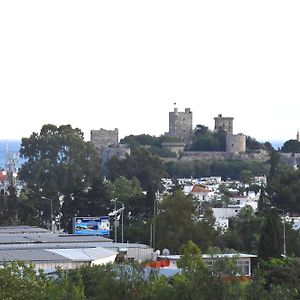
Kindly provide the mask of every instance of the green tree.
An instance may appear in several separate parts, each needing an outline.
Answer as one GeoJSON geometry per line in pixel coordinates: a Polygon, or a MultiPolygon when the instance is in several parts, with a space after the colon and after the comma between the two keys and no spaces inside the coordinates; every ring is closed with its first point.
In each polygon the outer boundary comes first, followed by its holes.
{"type": "Polygon", "coordinates": [[[186,271],[190,271],[199,269],[204,267],[204,261],[203,261],[200,248],[192,241],[190,239],[186,244],[182,245],[180,251],[181,255],[181,259],[178,263],[178,267],[181,268],[186,271]]]}
{"type": "Polygon", "coordinates": [[[109,179],[114,182],[119,176],[123,176],[128,179],[132,180],[133,178],[137,178],[139,181],[143,190],[147,192],[146,205],[145,210],[149,216],[152,215],[153,209],[154,198],[155,194],[161,187],[161,180],[166,174],[162,162],[158,156],[151,154],[145,147],[141,147],[131,151],[131,155],[126,157],[124,160],[120,160],[112,159],[108,161],[109,179]]]}
{"type": "Polygon", "coordinates": [[[194,216],[195,218],[196,209],[194,201],[190,195],[186,196],[184,194],[181,190],[176,190],[172,195],[164,197],[158,208],[157,225],[158,230],[157,231],[157,244],[159,249],[168,248],[173,253],[178,253],[181,246],[187,242],[192,239],[195,227],[194,216]]]}
{"type": "Polygon", "coordinates": [[[197,125],[196,129],[195,130],[193,138],[192,143],[189,147],[189,150],[194,151],[226,151],[226,132],[221,129],[215,132],[211,131],[205,126],[201,125],[197,125]]]}
{"type": "Polygon", "coordinates": [[[240,174],[240,179],[242,183],[249,184],[252,182],[253,174],[251,171],[247,170],[242,170],[240,174]]]}
{"type": "Polygon", "coordinates": [[[147,146],[147,149],[153,154],[157,155],[161,157],[176,157],[176,154],[172,153],[170,150],[162,148],[162,143],[167,142],[178,142],[181,140],[177,138],[164,135],[158,136],[160,137],[153,136],[146,134],[142,134],[140,135],[130,135],[123,138],[120,142],[123,144],[127,144],[132,150],[135,149],[139,148],[141,146],[147,146]]]}
{"type": "Polygon", "coordinates": [[[258,203],[258,211],[259,213],[263,213],[265,210],[269,208],[270,202],[267,195],[265,191],[265,188],[262,184],[260,191],[260,193],[258,203]]]}
{"type": "Polygon", "coordinates": [[[267,213],[263,224],[260,238],[259,243],[258,252],[259,258],[263,260],[267,260],[271,258],[280,258],[283,251],[282,228],[281,220],[276,210],[277,209],[270,209],[267,213]]]}
{"type": "MultiPolygon", "coordinates": [[[[88,191],[93,188],[93,184],[100,181],[100,161],[97,153],[91,142],[85,142],[83,138],[83,134],[78,128],[74,129],[69,125],[56,126],[51,124],[42,126],[40,133],[34,133],[28,138],[23,138],[20,152],[21,158],[27,159],[20,171],[20,178],[26,182],[28,196],[35,204],[36,214],[35,218],[39,220],[41,226],[50,218],[50,202],[44,198],[52,199],[54,215],[62,212],[62,218],[61,222],[64,228],[67,228],[72,218],[82,212],[86,214],[88,191]]],[[[100,202],[104,199],[98,198],[100,202]]]]}
{"type": "Polygon", "coordinates": [[[270,167],[269,176],[268,180],[272,180],[272,179],[276,174],[277,173],[280,160],[280,155],[278,151],[273,150],[270,154],[270,167]]]}
{"type": "Polygon", "coordinates": [[[261,216],[257,216],[255,215],[251,206],[247,206],[242,208],[238,216],[230,220],[230,225],[228,230],[220,237],[223,242],[225,247],[230,249],[234,249],[237,251],[249,253],[257,253],[258,242],[259,240],[261,228],[261,223],[263,219],[261,216]]]}
{"type": "MultiPolygon", "coordinates": [[[[108,188],[111,193],[110,199],[116,198],[119,201],[123,203],[125,207],[124,214],[124,235],[125,241],[138,242],[144,243],[148,244],[150,235],[150,220],[147,215],[146,203],[147,201],[146,195],[142,191],[139,180],[135,177],[131,180],[124,177],[120,175],[115,181],[108,184],[108,188]]],[[[120,229],[118,234],[121,234],[120,229]]],[[[117,205],[121,205],[120,203],[117,205]]]]}
{"type": "Polygon", "coordinates": [[[83,287],[78,277],[75,285],[75,278],[70,279],[65,273],[59,272],[57,280],[55,281],[49,278],[41,271],[37,272],[32,265],[27,266],[22,261],[16,261],[14,262],[5,264],[3,268],[0,269],[0,281],[1,285],[0,294],[0,299],[23,300],[41,299],[42,300],[50,299],[57,300],[68,299],[81,300],[85,299],[83,291],[83,287]]]}
{"type": "Polygon", "coordinates": [[[289,212],[298,214],[300,211],[300,171],[291,169],[292,168],[282,167],[281,165],[276,168],[276,172],[272,176],[268,178],[268,183],[266,188],[267,192],[270,197],[272,205],[289,212]]]}
{"type": "Polygon", "coordinates": [[[299,153],[300,151],[300,142],[296,140],[290,140],[286,141],[283,145],[281,149],[281,152],[290,153],[299,153]]]}
{"type": "Polygon", "coordinates": [[[246,147],[247,151],[260,150],[258,149],[268,150],[267,146],[268,144],[266,145],[257,141],[257,140],[249,136],[246,136],[246,147]]]}

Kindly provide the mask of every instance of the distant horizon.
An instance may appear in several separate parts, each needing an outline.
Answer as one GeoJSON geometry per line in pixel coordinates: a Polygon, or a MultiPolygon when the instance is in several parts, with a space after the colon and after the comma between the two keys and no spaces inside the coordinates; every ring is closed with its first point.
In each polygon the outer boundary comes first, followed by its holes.
{"type": "MultiPolygon", "coordinates": [[[[21,139],[0,139],[0,167],[4,168],[5,166],[6,156],[7,154],[6,149],[7,144],[8,146],[9,154],[18,153],[20,149],[21,143],[21,139]]],[[[269,141],[272,145],[272,147],[276,150],[281,147],[283,145],[285,141],[275,140],[273,141],[269,141]]],[[[20,167],[23,160],[19,159],[18,163],[18,167],[20,167]]],[[[258,140],[256,141],[263,143],[267,141],[258,140]]]]}
{"type": "MultiPolygon", "coordinates": [[[[282,140],[278,139],[274,140],[260,139],[256,139],[255,137],[251,137],[253,138],[257,140],[257,141],[261,143],[270,142],[274,148],[274,143],[275,145],[279,145],[281,146],[287,141],[289,140],[282,140]]],[[[0,143],[10,142],[13,143],[11,142],[16,142],[21,143],[21,140],[23,139],[0,139],[0,143]]],[[[123,138],[122,136],[121,140],[123,138]]],[[[148,133],[143,133],[146,134],[148,133]]]]}

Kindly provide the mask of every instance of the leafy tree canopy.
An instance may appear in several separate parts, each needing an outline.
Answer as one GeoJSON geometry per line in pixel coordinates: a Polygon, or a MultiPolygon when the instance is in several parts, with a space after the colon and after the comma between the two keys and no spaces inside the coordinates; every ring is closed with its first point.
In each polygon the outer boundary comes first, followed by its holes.
{"type": "Polygon", "coordinates": [[[119,160],[114,157],[108,161],[109,178],[114,181],[120,176],[124,176],[125,178],[130,179],[137,178],[141,184],[142,189],[147,190],[151,190],[155,192],[159,189],[160,185],[161,178],[165,176],[164,167],[161,161],[158,156],[152,154],[145,148],[138,148],[131,151],[131,155],[126,158],[127,159],[119,160]]]}
{"type": "Polygon", "coordinates": [[[162,143],[171,142],[176,142],[181,141],[177,138],[164,135],[158,136],[160,137],[153,136],[146,134],[142,134],[140,135],[131,135],[127,136],[122,139],[121,139],[120,143],[125,144],[127,144],[131,149],[135,149],[142,146],[146,146],[148,150],[152,153],[161,157],[174,157],[177,155],[175,154],[169,150],[162,147],[162,143]]]}
{"type": "Polygon", "coordinates": [[[279,208],[291,213],[298,214],[300,213],[300,170],[294,170],[290,168],[280,166],[275,169],[276,170],[270,178],[269,176],[267,187],[266,189],[271,201],[271,204],[279,208]]]}
{"type": "Polygon", "coordinates": [[[246,147],[247,151],[252,151],[262,149],[262,150],[271,151],[273,149],[271,144],[268,142],[263,143],[259,142],[254,138],[250,136],[246,136],[246,147]]]}
{"type": "Polygon", "coordinates": [[[196,178],[214,176],[221,176],[225,181],[227,178],[236,179],[248,179],[253,176],[259,176],[263,174],[268,174],[269,170],[269,166],[267,162],[255,161],[228,160],[223,160],[221,161],[184,161],[166,162],[165,165],[167,176],[171,178],[192,177],[196,178]]]}
{"type": "Polygon", "coordinates": [[[34,132],[29,138],[23,138],[20,153],[21,157],[26,159],[20,171],[20,178],[26,182],[29,196],[31,200],[35,202],[35,206],[37,211],[37,216],[42,224],[45,220],[49,220],[50,212],[50,199],[52,200],[54,215],[62,212],[62,223],[65,229],[71,218],[79,214],[83,214],[100,213],[93,207],[89,207],[89,196],[92,192],[94,195],[93,186],[97,183],[99,192],[97,196],[97,201],[104,201],[104,189],[99,189],[99,184],[102,184],[100,173],[100,161],[97,153],[93,145],[89,142],[85,142],[83,138],[83,134],[78,128],[74,129],[69,125],[63,125],[58,127],[54,125],[49,124],[43,126],[39,134],[34,132]],[[92,211],[87,211],[88,207],[92,211]]]}
{"type": "Polygon", "coordinates": [[[283,145],[281,149],[281,152],[288,153],[299,153],[300,151],[300,142],[296,140],[290,140],[286,141],[283,145]]]}
{"type": "Polygon", "coordinates": [[[226,132],[220,129],[217,131],[210,131],[206,126],[202,125],[197,125],[195,129],[192,141],[192,143],[188,148],[189,151],[226,151],[226,132]]]}

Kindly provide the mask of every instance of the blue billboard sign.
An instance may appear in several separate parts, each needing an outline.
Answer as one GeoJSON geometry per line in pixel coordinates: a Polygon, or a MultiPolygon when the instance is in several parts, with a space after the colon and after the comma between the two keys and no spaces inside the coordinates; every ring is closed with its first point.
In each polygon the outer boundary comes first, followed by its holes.
{"type": "Polygon", "coordinates": [[[74,220],[74,227],[73,225],[74,231],[73,229],[74,234],[81,235],[96,235],[109,236],[110,228],[109,216],[103,216],[101,217],[75,217],[74,220]]]}

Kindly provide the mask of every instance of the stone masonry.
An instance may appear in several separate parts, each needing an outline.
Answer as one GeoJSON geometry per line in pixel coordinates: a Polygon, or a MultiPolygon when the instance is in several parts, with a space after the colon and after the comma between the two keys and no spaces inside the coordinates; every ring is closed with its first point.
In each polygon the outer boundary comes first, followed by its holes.
{"type": "Polygon", "coordinates": [[[217,118],[216,116],[214,119],[215,121],[215,127],[214,129],[216,130],[220,128],[227,132],[229,134],[233,134],[233,119],[235,118],[229,117],[223,117],[222,114],[219,114],[217,118]]]}
{"type": "Polygon", "coordinates": [[[178,108],[174,108],[174,112],[169,112],[169,131],[167,135],[181,139],[184,142],[188,142],[190,139],[193,132],[193,124],[192,113],[190,109],[191,108],[185,108],[185,112],[180,112],[179,113],[178,108]]]}
{"type": "Polygon", "coordinates": [[[109,146],[113,145],[118,144],[118,129],[116,128],[113,130],[107,130],[102,128],[99,130],[91,130],[91,141],[97,149],[101,152],[103,148],[109,146]]]}
{"type": "Polygon", "coordinates": [[[227,134],[226,137],[226,152],[233,153],[241,153],[246,151],[246,136],[243,134],[242,133],[235,135],[231,134],[227,134]]]}

